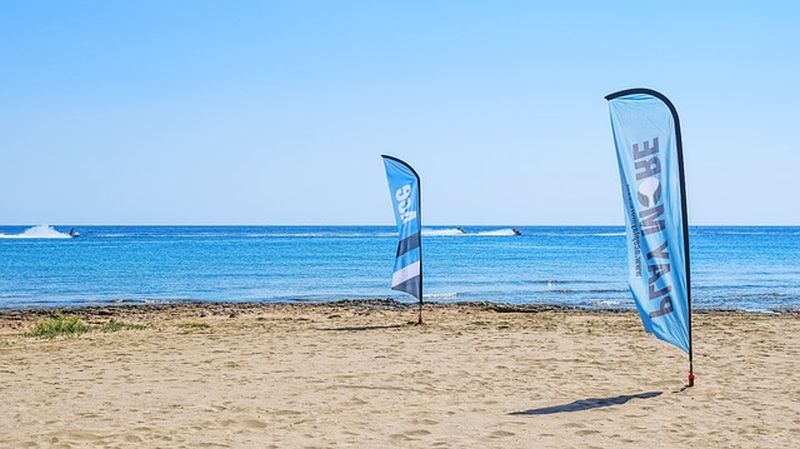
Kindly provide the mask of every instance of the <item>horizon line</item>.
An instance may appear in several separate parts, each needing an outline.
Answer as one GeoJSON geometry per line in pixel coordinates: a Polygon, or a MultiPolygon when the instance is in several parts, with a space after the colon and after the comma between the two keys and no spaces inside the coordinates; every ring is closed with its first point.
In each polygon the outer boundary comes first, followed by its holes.
{"type": "MultiPolygon", "coordinates": [[[[28,223],[12,223],[8,224],[0,224],[0,227],[40,226],[79,227],[95,227],[108,226],[131,227],[141,226],[154,227],[207,227],[211,226],[218,227],[396,227],[395,223],[383,224],[282,224],[264,224],[242,223],[235,224],[227,223],[95,223],[67,224],[59,223],[55,224],[43,223],[36,224],[28,223]]],[[[505,223],[483,224],[426,224],[422,227],[527,227],[626,227],[626,224],[511,224],[505,223]]],[[[733,224],[704,224],[690,224],[689,227],[800,227],[800,224],[743,224],[739,223],[733,224]]]]}

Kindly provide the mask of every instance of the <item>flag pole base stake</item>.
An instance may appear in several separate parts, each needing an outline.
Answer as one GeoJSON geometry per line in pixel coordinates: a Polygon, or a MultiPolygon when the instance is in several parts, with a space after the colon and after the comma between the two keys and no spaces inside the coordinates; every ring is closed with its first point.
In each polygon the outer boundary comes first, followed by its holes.
{"type": "Polygon", "coordinates": [[[693,373],[689,373],[688,378],[688,387],[692,387],[694,386],[695,376],[693,373]]]}

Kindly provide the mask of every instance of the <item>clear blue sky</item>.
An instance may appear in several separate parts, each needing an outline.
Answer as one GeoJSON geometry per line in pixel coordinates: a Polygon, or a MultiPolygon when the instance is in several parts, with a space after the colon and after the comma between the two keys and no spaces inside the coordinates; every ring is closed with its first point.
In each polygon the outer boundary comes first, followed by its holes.
{"type": "Polygon", "coordinates": [[[2,1],[0,16],[0,224],[391,224],[393,219],[380,153],[392,154],[411,162],[424,177],[424,216],[428,224],[623,224],[622,202],[605,95],[629,87],[651,87],[668,95],[679,109],[684,130],[690,214],[692,224],[800,224],[800,145],[800,2],[517,2],[163,1],[24,1],[2,1]]]}

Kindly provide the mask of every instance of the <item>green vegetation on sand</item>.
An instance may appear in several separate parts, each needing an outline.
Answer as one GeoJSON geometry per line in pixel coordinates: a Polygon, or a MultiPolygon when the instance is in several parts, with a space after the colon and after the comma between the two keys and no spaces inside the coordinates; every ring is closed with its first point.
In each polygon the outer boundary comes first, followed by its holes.
{"type": "Polygon", "coordinates": [[[143,325],[120,322],[112,320],[102,325],[94,326],[84,323],[80,317],[73,315],[66,315],[61,312],[57,312],[49,317],[36,322],[33,328],[27,335],[32,337],[49,338],[53,338],[59,336],[75,336],[89,332],[95,331],[106,332],[115,332],[125,330],[139,330],[147,328],[143,325]]]}
{"type": "Polygon", "coordinates": [[[91,327],[83,322],[79,317],[72,315],[65,315],[60,312],[58,312],[52,316],[38,321],[28,335],[33,337],[52,338],[63,335],[79,335],[90,331],[91,327]]]}

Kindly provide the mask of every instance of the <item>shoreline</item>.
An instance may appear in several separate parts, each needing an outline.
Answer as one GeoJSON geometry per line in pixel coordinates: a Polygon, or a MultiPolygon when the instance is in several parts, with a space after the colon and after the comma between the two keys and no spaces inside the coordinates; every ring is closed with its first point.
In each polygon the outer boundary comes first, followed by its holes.
{"type": "MultiPolygon", "coordinates": [[[[0,320],[24,320],[51,316],[57,312],[88,317],[118,317],[150,315],[162,313],[184,315],[200,314],[223,315],[267,312],[285,308],[293,308],[298,310],[341,309],[367,309],[377,311],[389,311],[417,310],[418,302],[399,301],[392,298],[371,298],[369,299],[349,299],[326,301],[229,302],[221,301],[198,301],[186,300],[155,302],[132,302],[128,303],[112,302],[87,305],[83,304],[46,307],[37,306],[0,308],[0,320]]],[[[636,316],[636,309],[632,307],[596,307],[543,303],[519,304],[515,303],[480,301],[465,301],[447,302],[425,301],[422,310],[451,309],[468,309],[501,313],[510,313],[533,314],[547,312],[610,315],[631,313],[636,316]]],[[[747,310],[731,308],[694,308],[692,313],[698,315],[728,315],[791,316],[800,315],[800,308],[788,307],[783,309],[757,310],[747,310]]]]}

